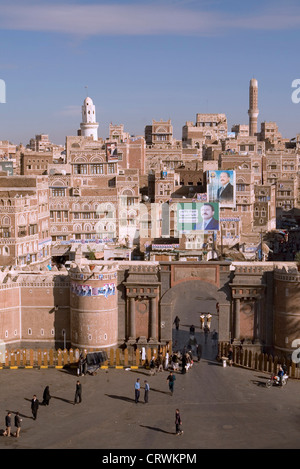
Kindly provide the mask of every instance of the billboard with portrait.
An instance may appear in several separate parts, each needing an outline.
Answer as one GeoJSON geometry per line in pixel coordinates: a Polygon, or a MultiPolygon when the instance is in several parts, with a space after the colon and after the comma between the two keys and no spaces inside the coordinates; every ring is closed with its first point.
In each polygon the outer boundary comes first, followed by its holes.
{"type": "Polygon", "coordinates": [[[187,233],[196,232],[203,233],[213,231],[219,231],[219,203],[199,202],[183,202],[177,204],[177,229],[180,234],[187,233]]]}
{"type": "Polygon", "coordinates": [[[118,160],[117,144],[116,143],[108,142],[106,144],[106,153],[107,161],[113,161],[118,160]]]}
{"type": "Polygon", "coordinates": [[[207,187],[208,201],[214,203],[214,202],[219,203],[221,209],[226,207],[233,208],[236,206],[236,176],[234,170],[208,170],[207,173],[207,187]]]}

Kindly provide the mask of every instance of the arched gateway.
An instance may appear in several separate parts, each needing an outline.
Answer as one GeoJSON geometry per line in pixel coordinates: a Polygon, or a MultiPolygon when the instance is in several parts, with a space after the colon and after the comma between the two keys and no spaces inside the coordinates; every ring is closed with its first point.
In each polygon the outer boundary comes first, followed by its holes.
{"type": "Polygon", "coordinates": [[[141,345],[146,344],[163,345],[172,342],[172,328],[175,315],[181,316],[182,324],[199,326],[201,313],[212,315],[211,327],[217,330],[219,335],[219,340],[226,341],[230,340],[231,300],[230,276],[231,276],[230,264],[226,263],[202,262],[162,262],[152,266],[144,266],[140,265],[129,269],[126,279],[122,283],[125,288],[124,294],[119,303],[119,313],[123,306],[124,315],[119,314],[119,331],[125,343],[141,345]]]}
{"type": "Polygon", "coordinates": [[[200,280],[187,280],[170,288],[161,299],[160,306],[161,316],[164,317],[170,316],[172,326],[177,315],[180,319],[180,328],[188,328],[192,325],[197,329],[203,329],[203,325],[208,325],[210,329],[219,332],[220,305],[221,305],[221,324],[227,324],[226,331],[223,329],[221,333],[223,340],[228,340],[228,333],[230,313],[230,305],[224,292],[220,292],[217,287],[199,279],[200,280]]]}

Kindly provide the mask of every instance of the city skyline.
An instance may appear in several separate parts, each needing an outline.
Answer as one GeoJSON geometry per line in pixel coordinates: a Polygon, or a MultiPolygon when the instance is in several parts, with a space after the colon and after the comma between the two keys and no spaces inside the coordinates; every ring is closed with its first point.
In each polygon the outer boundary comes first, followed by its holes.
{"type": "Polygon", "coordinates": [[[258,79],[258,132],[262,121],[276,121],[283,138],[293,138],[300,132],[299,123],[300,104],[292,103],[292,81],[300,77],[296,61],[300,19],[300,8],[295,1],[286,1],[283,8],[278,1],[253,2],[247,6],[234,0],[225,2],[217,1],[150,0],[141,3],[129,0],[108,2],[90,0],[87,4],[81,0],[59,2],[39,1],[14,2],[13,7],[8,1],[1,1],[0,38],[2,45],[0,60],[0,78],[6,83],[6,104],[0,104],[0,140],[9,140],[16,144],[27,144],[35,134],[46,133],[53,143],[64,144],[66,135],[76,135],[81,123],[81,106],[87,94],[91,96],[96,107],[100,138],[109,136],[109,123],[124,124],[124,129],[131,134],[144,135],[144,129],[152,120],[171,119],[175,138],[181,139],[182,128],[187,121],[194,121],[197,113],[226,113],[229,131],[234,124],[248,124],[249,82],[252,77],[258,79]]]}

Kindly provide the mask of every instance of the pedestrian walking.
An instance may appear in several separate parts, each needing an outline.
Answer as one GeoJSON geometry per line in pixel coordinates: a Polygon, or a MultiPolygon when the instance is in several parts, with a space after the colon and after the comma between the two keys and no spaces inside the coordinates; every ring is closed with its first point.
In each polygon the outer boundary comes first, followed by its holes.
{"type": "Polygon", "coordinates": [[[209,312],[206,317],[207,319],[207,327],[209,331],[211,327],[211,324],[212,316],[209,312]]]}
{"type": "Polygon", "coordinates": [[[155,358],[154,355],[150,361],[150,366],[149,364],[150,370],[150,375],[154,375],[155,373],[155,358]]]}
{"type": "Polygon", "coordinates": [[[149,393],[150,387],[148,382],[147,381],[146,379],[144,382],[145,383],[144,392],[144,402],[147,403],[148,403],[149,393]]]}
{"type": "Polygon", "coordinates": [[[193,336],[194,336],[195,332],[195,328],[193,324],[190,326],[190,335],[193,336]]]}
{"type": "Polygon", "coordinates": [[[181,427],[182,423],[179,409],[176,409],[175,416],[175,421],[176,435],[180,435],[183,434],[183,430],[182,432],[181,427]]]}
{"type": "Polygon", "coordinates": [[[16,428],[15,437],[19,437],[20,436],[21,424],[22,419],[21,419],[18,411],[15,416],[14,423],[14,424],[16,428]]]}
{"type": "Polygon", "coordinates": [[[205,325],[204,328],[205,344],[207,344],[207,338],[209,333],[209,329],[207,325],[205,325]]]}
{"type": "Polygon", "coordinates": [[[179,326],[180,320],[178,316],[176,314],[176,316],[173,323],[175,324],[176,330],[179,330],[179,326]]]}
{"type": "Polygon", "coordinates": [[[82,354],[81,354],[79,359],[77,371],[78,376],[83,376],[85,373],[85,365],[86,361],[83,356],[82,354]]]}
{"type": "Polygon", "coordinates": [[[2,436],[5,436],[10,437],[11,435],[11,413],[9,410],[5,418],[5,423],[6,429],[2,436]]]}
{"type": "Polygon", "coordinates": [[[34,421],[35,420],[37,419],[37,414],[39,406],[39,402],[36,396],[37,395],[33,395],[33,397],[31,401],[31,408],[34,421]]]}
{"type": "Polygon", "coordinates": [[[43,393],[43,398],[42,405],[48,406],[49,404],[49,402],[51,398],[49,387],[50,386],[46,386],[43,393]]]}
{"type": "Polygon", "coordinates": [[[177,352],[172,355],[171,365],[173,369],[174,370],[178,370],[179,368],[179,359],[178,352],[177,352]]]}
{"type": "Polygon", "coordinates": [[[77,380],[76,385],[75,392],[74,405],[82,402],[82,386],[79,380],[77,380]]]}
{"type": "Polygon", "coordinates": [[[138,403],[139,402],[140,392],[140,381],[138,377],[135,384],[135,403],[138,403]]]}
{"type": "Polygon", "coordinates": [[[164,369],[167,370],[168,370],[169,366],[169,352],[167,351],[165,356],[164,363],[164,369]]]}
{"type": "Polygon", "coordinates": [[[214,329],[212,335],[211,339],[212,341],[212,346],[215,348],[218,344],[218,334],[214,329]]]}
{"type": "Polygon", "coordinates": [[[186,352],[186,371],[188,371],[193,364],[192,355],[192,354],[188,352],[187,354],[186,352]]]}
{"type": "Polygon", "coordinates": [[[202,346],[201,344],[197,344],[197,354],[198,362],[200,362],[202,355],[202,346]]]}
{"type": "Polygon", "coordinates": [[[205,316],[206,315],[202,314],[200,316],[200,327],[203,331],[204,330],[205,316]]]}
{"type": "Polygon", "coordinates": [[[228,351],[228,355],[227,355],[229,366],[232,366],[233,360],[233,350],[231,346],[230,346],[228,351]]]}
{"type": "Polygon", "coordinates": [[[176,378],[172,371],[171,371],[167,378],[167,382],[169,383],[169,389],[172,396],[174,391],[174,386],[176,378]]]}
{"type": "Polygon", "coordinates": [[[163,370],[163,358],[162,353],[159,353],[159,354],[156,360],[157,372],[162,372],[163,370]]]}

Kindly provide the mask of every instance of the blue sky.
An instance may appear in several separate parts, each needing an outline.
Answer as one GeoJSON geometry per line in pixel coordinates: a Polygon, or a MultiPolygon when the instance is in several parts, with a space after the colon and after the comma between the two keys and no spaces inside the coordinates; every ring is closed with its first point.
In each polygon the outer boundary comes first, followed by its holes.
{"type": "Polygon", "coordinates": [[[292,139],[300,130],[300,105],[292,102],[292,81],[300,77],[299,56],[300,6],[298,1],[265,0],[248,2],[233,0],[56,0],[17,0],[13,2],[0,0],[0,78],[6,82],[6,104],[0,104],[0,139],[25,144],[36,134],[47,133],[53,142],[63,144],[67,135],[76,135],[81,121],[81,106],[88,90],[95,104],[100,137],[108,137],[110,122],[124,125],[125,131],[135,135],[143,135],[145,126],[152,123],[152,119],[171,119],[175,137],[181,140],[182,126],[188,121],[195,122],[196,114],[201,112],[226,113],[230,128],[235,123],[248,124],[248,90],[250,78],[256,77],[259,87],[259,121],[276,121],[283,136],[292,139]]]}

